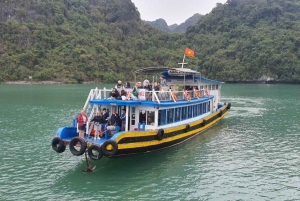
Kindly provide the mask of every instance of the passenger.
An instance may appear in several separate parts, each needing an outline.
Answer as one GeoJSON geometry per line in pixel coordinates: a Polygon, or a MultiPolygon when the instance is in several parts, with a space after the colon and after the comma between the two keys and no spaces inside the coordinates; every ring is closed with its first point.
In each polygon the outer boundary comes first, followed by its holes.
{"type": "Polygon", "coordinates": [[[120,99],[121,98],[119,94],[119,93],[115,87],[114,89],[113,87],[112,92],[110,92],[110,97],[114,99],[120,99]]]}
{"type": "Polygon", "coordinates": [[[146,77],[145,80],[143,82],[143,87],[147,86],[146,85],[146,84],[150,85],[150,83],[148,79],[146,77]]]}
{"type": "Polygon", "coordinates": [[[95,139],[100,139],[99,135],[100,137],[101,135],[101,128],[102,120],[102,116],[100,111],[99,110],[91,121],[92,122],[94,122],[94,128],[96,132],[94,138],[95,139]]]}
{"type": "Polygon", "coordinates": [[[155,82],[154,85],[154,91],[159,91],[159,87],[157,82],[155,82]]]}
{"type": "Polygon", "coordinates": [[[115,126],[119,125],[120,119],[119,113],[118,115],[115,110],[112,111],[111,120],[110,118],[111,122],[110,121],[111,125],[115,126]]]}
{"type": "Polygon", "coordinates": [[[131,97],[133,100],[137,100],[138,98],[138,85],[139,87],[138,81],[133,89],[131,97]]]}
{"type": "Polygon", "coordinates": [[[160,77],[160,85],[163,86],[168,86],[166,80],[162,77],[160,77]]]}
{"type": "Polygon", "coordinates": [[[120,93],[119,93],[121,97],[122,100],[126,100],[126,95],[127,95],[125,90],[124,89],[123,85],[120,89],[120,93]]]}
{"type": "Polygon", "coordinates": [[[122,86],[123,87],[121,80],[120,80],[116,83],[118,84],[114,87],[119,90],[122,86]]]}
{"type": "Polygon", "coordinates": [[[129,82],[127,80],[125,88],[131,88],[131,86],[129,82]]]}
{"type": "Polygon", "coordinates": [[[121,131],[125,131],[126,116],[126,112],[125,109],[122,109],[122,113],[120,119],[122,123],[121,124],[121,131]]]}
{"type": "Polygon", "coordinates": [[[148,116],[147,121],[147,125],[151,125],[153,122],[150,116],[148,116]]]}
{"type": "Polygon", "coordinates": [[[117,114],[115,110],[113,110],[112,113],[109,124],[111,124],[106,128],[110,131],[114,131],[116,130],[116,126],[119,126],[120,118],[118,114],[117,114]]]}
{"type": "Polygon", "coordinates": [[[146,113],[144,113],[140,112],[139,115],[139,123],[141,124],[146,123],[146,113]]]}
{"type": "Polygon", "coordinates": [[[141,82],[138,82],[138,84],[137,88],[139,89],[143,89],[142,84],[141,82]]]}
{"type": "Polygon", "coordinates": [[[79,135],[80,138],[84,138],[84,134],[86,129],[86,123],[88,120],[88,116],[86,115],[84,110],[81,110],[81,112],[77,118],[78,125],[79,135]]]}
{"type": "Polygon", "coordinates": [[[104,109],[103,107],[102,114],[101,129],[101,131],[104,131],[105,129],[105,127],[108,121],[108,114],[105,107],[104,109]]]}
{"type": "Polygon", "coordinates": [[[150,83],[146,83],[144,86],[144,90],[145,89],[149,91],[151,90],[151,88],[149,84],[150,83]]]}

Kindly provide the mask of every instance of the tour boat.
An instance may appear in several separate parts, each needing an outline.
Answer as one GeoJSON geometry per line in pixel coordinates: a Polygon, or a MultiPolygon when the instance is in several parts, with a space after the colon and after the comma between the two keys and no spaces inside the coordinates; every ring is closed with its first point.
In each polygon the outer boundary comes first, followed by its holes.
{"type": "MultiPolygon", "coordinates": [[[[126,87],[127,98],[119,99],[115,99],[109,96],[111,89],[91,89],[83,108],[90,120],[94,117],[97,111],[102,111],[104,107],[110,115],[114,109],[120,116],[122,108],[126,111],[125,127],[122,131],[118,125],[111,130],[105,125],[104,137],[100,139],[94,139],[94,134],[93,123],[87,122],[84,138],[78,137],[78,126],[76,116],[72,122],[72,126],[68,126],[59,128],[54,139],[52,141],[52,147],[56,152],[60,153],[64,152],[67,145],[73,155],[79,156],[84,154],[94,160],[99,160],[103,156],[110,158],[155,151],[177,145],[194,137],[216,124],[224,117],[228,114],[231,104],[220,102],[221,90],[221,86],[225,83],[201,77],[201,72],[184,67],[186,63],[182,62],[180,66],[176,68],[168,67],[150,67],[137,70],[135,74],[144,76],[151,74],[159,73],[165,82],[159,91],[152,90],[138,89],[138,98],[131,98],[132,89],[126,87]]],[[[152,85],[157,79],[153,75],[152,85]]]]}

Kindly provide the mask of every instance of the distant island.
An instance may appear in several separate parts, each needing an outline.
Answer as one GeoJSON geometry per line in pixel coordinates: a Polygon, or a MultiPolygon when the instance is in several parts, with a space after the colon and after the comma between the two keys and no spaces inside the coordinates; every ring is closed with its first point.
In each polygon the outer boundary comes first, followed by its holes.
{"type": "Polygon", "coordinates": [[[200,19],[202,15],[197,13],[198,14],[195,14],[191,17],[186,20],[185,22],[180,24],[181,25],[175,24],[171,24],[173,25],[168,26],[165,20],[161,18],[154,21],[144,21],[144,23],[149,25],[153,27],[168,33],[185,33],[188,28],[189,27],[194,26],[200,19]]]}

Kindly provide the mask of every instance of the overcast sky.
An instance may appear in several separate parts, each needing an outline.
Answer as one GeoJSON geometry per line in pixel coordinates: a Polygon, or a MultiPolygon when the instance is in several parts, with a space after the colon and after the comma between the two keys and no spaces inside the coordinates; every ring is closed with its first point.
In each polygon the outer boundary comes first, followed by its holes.
{"type": "Polygon", "coordinates": [[[197,13],[205,15],[211,11],[216,5],[216,3],[224,3],[228,0],[131,0],[135,5],[140,13],[142,20],[153,21],[157,19],[162,18],[166,21],[168,25],[176,24],[180,24],[184,22],[190,17],[197,13]]]}

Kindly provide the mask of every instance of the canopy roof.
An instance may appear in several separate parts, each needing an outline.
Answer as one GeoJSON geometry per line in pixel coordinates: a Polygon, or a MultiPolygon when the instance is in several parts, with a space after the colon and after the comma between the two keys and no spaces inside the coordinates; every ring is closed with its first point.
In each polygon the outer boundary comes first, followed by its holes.
{"type": "Polygon", "coordinates": [[[175,70],[179,72],[180,73],[189,73],[196,74],[200,73],[200,72],[186,68],[180,68],[164,67],[145,67],[147,68],[143,68],[135,71],[134,73],[138,74],[143,73],[157,73],[168,70],[175,70]]]}

